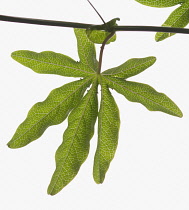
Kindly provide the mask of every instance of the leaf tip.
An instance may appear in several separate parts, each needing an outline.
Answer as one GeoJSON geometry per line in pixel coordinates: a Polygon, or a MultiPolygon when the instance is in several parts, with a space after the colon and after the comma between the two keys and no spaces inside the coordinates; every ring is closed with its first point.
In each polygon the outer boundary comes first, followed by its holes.
{"type": "Polygon", "coordinates": [[[11,148],[10,143],[7,143],[7,145],[10,149],[11,148]]]}
{"type": "Polygon", "coordinates": [[[103,183],[105,178],[105,174],[99,174],[97,175],[93,174],[93,178],[96,184],[102,184],[103,183]]]}
{"type": "Polygon", "coordinates": [[[47,190],[47,194],[53,196],[58,193],[59,192],[57,192],[53,189],[52,188],[49,184],[49,186],[47,190]]]}
{"type": "Polygon", "coordinates": [[[8,148],[13,149],[17,148],[14,146],[15,145],[11,143],[11,141],[7,143],[8,148]]]}
{"type": "Polygon", "coordinates": [[[52,181],[52,179],[47,189],[47,194],[53,196],[60,192],[63,188],[64,187],[59,187],[59,186],[54,184],[52,181]]]}
{"type": "Polygon", "coordinates": [[[155,36],[155,41],[157,42],[162,41],[169,37],[173,36],[175,33],[159,32],[157,32],[155,36]]]}
{"type": "Polygon", "coordinates": [[[24,50],[18,50],[11,53],[11,55],[12,59],[14,56],[16,56],[17,53],[22,51],[24,50]]]}
{"type": "Polygon", "coordinates": [[[98,180],[94,179],[95,183],[98,184],[102,184],[104,180],[98,180]]]}
{"type": "Polygon", "coordinates": [[[156,33],[155,37],[155,41],[158,42],[162,41],[163,39],[161,38],[163,37],[158,34],[160,33],[156,33]]]}
{"type": "Polygon", "coordinates": [[[150,56],[150,59],[151,57],[153,64],[152,62],[152,66],[156,61],[158,59],[154,56],[150,56]]]}
{"type": "Polygon", "coordinates": [[[24,51],[22,50],[17,50],[19,51],[15,51],[11,53],[11,58],[18,62],[20,61],[18,61],[19,55],[24,51]]]}
{"type": "Polygon", "coordinates": [[[180,118],[184,117],[183,116],[183,113],[180,111],[177,116],[180,118]]]}
{"type": "Polygon", "coordinates": [[[47,189],[47,194],[51,196],[55,196],[53,195],[57,194],[52,191],[48,191],[47,189]]]}
{"type": "Polygon", "coordinates": [[[175,113],[173,115],[177,117],[182,118],[183,116],[183,114],[181,110],[177,107],[177,109],[175,113]]]}
{"type": "Polygon", "coordinates": [[[17,51],[15,51],[11,53],[11,58],[13,58],[13,60],[16,52],[17,51]]]}

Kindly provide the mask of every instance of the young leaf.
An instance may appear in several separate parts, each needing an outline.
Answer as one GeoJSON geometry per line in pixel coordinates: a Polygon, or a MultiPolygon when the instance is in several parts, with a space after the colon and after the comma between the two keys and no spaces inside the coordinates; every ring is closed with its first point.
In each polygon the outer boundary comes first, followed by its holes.
{"type": "Polygon", "coordinates": [[[160,7],[158,8],[165,7],[170,7],[184,2],[188,0],[135,0],[138,2],[144,5],[154,7],[160,7]]]}
{"type": "MultiPolygon", "coordinates": [[[[170,27],[174,27],[183,28],[189,23],[189,1],[184,3],[180,6],[180,7],[173,11],[168,18],[164,23],[162,26],[170,27]]],[[[158,32],[157,34],[156,32],[155,40],[157,41],[161,41],[175,34],[176,33],[170,33],[158,32]]]]}
{"type": "Polygon", "coordinates": [[[121,65],[120,66],[109,69],[103,72],[102,71],[102,75],[110,75],[114,77],[124,78],[125,79],[138,74],[140,73],[155,63],[156,59],[155,57],[151,56],[150,57],[142,58],[136,58],[130,59],[121,65]]]}
{"type": "Polygon", "coordinates": [[[23,123],[20,124],[11,140],[9,141],[8,146],[11,148],[19,148],[24,146],[35,140],[40,137],[49,126],[58,124],[64,121],[69,113],[78,103],[83,95],[83,94],[86,89],[90,84],[92,79],[90,78],[85,79],[69,83],[59,88],[52,90],[48,97],[42,102],[38,102],[32,107],[23,123]]]}
{"type": "Polygon", "coordinates": [[[71,181],[75,177],[78,172],[80,167],[87,157],[89,150],[89,142],[93,135],[94,131],[94,126],[97,116],[98,111],[97,90],[97,82],[95,81],[92,87],[82,100],[78,106],[72,111],[68,118],[68,127],[65,132],[63,136],[63,142],[58,149],[56,153],[56,169],[54,173],[50,184],[48,188],[48,194],[53,195],[57,193],[71,181]]]}
{"type": "Polygon", "coordinates": [[[181,117],[183,116],[181,111],[175,103],[164,94],[158,92],[154,89],[148,85],[140,83],[128,81],[122,80],[124,79],[110,77],[108,76],[104,76],[109,86],[110,87],[114,89],[119,93],[125,96],[129,101],[136,102],[143,104],[148,110],[153,111],[161,111],[171,115],[181,117]]]}
{"type": "MultiPolygon", "coordinates": [[[[93,43],[102,44],[105,39],[110,33],[110,32],[103,31],[97,30],[93,30],[87,29],[86,32],[88,37],[93,43]]],[[[106,44],[108,44],[115,41],[116,39],[116,34],[114,34],[114,36],[110,38],[106,44]]]]}
{"type": "Polygon", "coordinates": [[[119,111],[117,105],[106,84],[102,84],[101,99],[100,109],[98,117],[98,142],[97,149],[95,154],[93,172],[93,176],[96,183],[101,183],[104,181],[105,175],[114,156],[117,147],[118,139],[119,128],[120,126],[119,111]]]}
{"type": "MultiPolygon", "coordinates": [[[[118,20],[119,22],[120,18],[115,18],[106,23],[101,25],[93,26],[87,29],[86,32],[88,39],[94,43],[101,44],[103,43],[106,38],[110,35],[113,30],[113,27],[117,25],[116,21],[118,20]]],[[[105,43],[108,44],[115,41],[116,39],[116,34],[115,34],[105,43]]]]}

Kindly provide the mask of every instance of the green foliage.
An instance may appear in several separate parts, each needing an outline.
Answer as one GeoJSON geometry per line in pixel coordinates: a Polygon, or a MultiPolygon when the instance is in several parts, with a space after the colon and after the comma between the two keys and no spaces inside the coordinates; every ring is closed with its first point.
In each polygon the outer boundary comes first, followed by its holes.
{"type": "Polygon", "coordinates": [[[131,77],[140,73],[155,63],[156,59],[155,57],[151,56],[150,57],[142,58],[136,58],[130,59],[121,65],[117,67],[109,69],[103,72],[102,75],[110,75],[116,77],[122,78],[125,79],[131,77]]]}
{"type": "MultiPolygon", "coordinates": [[[[179,7],[172,12],[168,18],[163,24],[162,26],[171,27],[184,28],[187,24],[188,26],[189,20],[189,2],[185,2],[187,3],[184,3],[179,7]]],[[[156,32],[155,40],[157,41],[161,41],[175,34],[176,33],[168,33],[158,32],[157,34],[156,32]]]]}
{"type": "Polygon", "coordinates": [[[57,193],[71,181],[75,177],[78,172],[81,165],[87,157],[89,150],[89,142],[92,137],[94,133],[94,127],[96,120],[98,112],[97,88],[97,81],[95,81],[93,85],[89,91],[85,96],[80,102],[78,106],[72,111],[68,118],[68,126],[64,133],[63,138],[63,142],[58,149],[56,153],[56,169],[54,173],[50,184],[48,189],[48,193],[52,195],[57,193]]]}
{"type": "MultiPolygon", "coordinates": [[[[105,24],[103,24],[98,26],[94,26],[90,28],[87,29],[86,32],[89,40],[94,43],[98,44],[102,44],[108,35],[113,31],[113,27],[117,25],[116,21],[121,19],[117,18],[115,18],[111,20],[105,24]],[[98,29],[103,29],[101,30],[96,30],[98,29]],[[106,29],[105,31],[103,30],[106,29]]],[[[112,37],[105,43],[108,44],[115,41],[116,39],[116,34],[114,34],[113,37],[112,37]]]]}
{"type": "MultiPolygon", "coordinates": [[[[52,177],[48,190],[48,194],[54,195],[66,186],[77,174],[81,166],[88,157],[90,141],[94,133],[94,125],[98,116],[98,142],[94,161],[93,176],[96,183],[103,183],[105,175],[114,156],[117,148],[119,127],[120,126],[119,111],[115,101],[109,89],[113,88],[119,93],[123,95],[130,101],[141,103],[148,109],[152,111],[161,111],[175,116],[182,117],[182,113],[175,103],[164,94],[158,92],[148,85],[124,80],[140,73],[152,65],[156,62],[156,57],[136,58],[131,59],[119,66],[107,70],[98,74],[98,68],[101,64],[97,62],[94,43],[89,40],[85,30],[81,29],[75,29],[75,33],[77,40],[78,52],[80,61],[78,62],[67,56],[48,51],[39,53],[28,51],[17,51],[12,54],[13,59],[39,73],[50,74],[57,74],[63,76],[83,77],[82,79],[67,84],[52,91],[45,101],[37,103],[32,107],[23,123],[22,122],[8,144],[9,148],[18,148],[26,145],[40,137],[49,126],[59,124],[68,117],[68,126],[64,133],[62,143],[57,150],[55,158],[56,162],[56,169],[52,177]],[[97,97],[98,85],[101,85],[101,97],[100,108],[98,112],[98,101],[97,97]],[[86,92],[86,90],[90,85],[90,89],[86,92]]],[[[100,32],[97,36],[102,36],[100,32]]]]}
{"type": "Polygon", "coordinates": [[[170,7],[184,2],[188,0],[135,0],[138,2],[144,5],[147,5],[148,6],[161,8],[166,7],[170,7]]]}
{"type": "Polygon", "coordinates": [[[7,145],[11,148],[18,148],[24,146],[40,137],[43,133],[49,126],[59,124],[65,120],[70,111],[76,106],[81,99],[86,89],[90,84],[92,79],[90,77],[85,79],[69,83],[59,88],[53,90],[49,95],[45,101],[37,103],[33,106],[29,112],[27,117],[23,123],[17,129],[15,134],[11,140],[7,145]]]}
{"type": "Polygon", "coordinates": [[[183,117],[182,113],[175,103],[164,94],[158,92],[154,89],[148,85],[136,82],[126,81],[120,78],[115,78],[106,76],[104,77],[106,80],[108,85],[119,93],[125,96],[129,101],[136,102],[143,104],[148,110],[153,111],[161,111],[174,116],[183,117]]]}
{"type": "Polygon", "coordinates": [[[81,30],[76,29],[74,30],[77,40],[78,53],[80,60],[80,62],[86,66],[88,70],[88,71],[96,73],[98,69],[98,62],[96,58],[96,52],[94,44],[90,41],[86,35],[85,30],[81,30]]]}
{"type": "Polygon", "coordinates": [[[73,59],[67,56],[63,55],[59,53],[55,53],[50,51],[46,51],[39,53],[34,52],[25,50],[21,50],[12,53],[12,58],[25,66],[30,68],[37,73],[44,74],[55,74],[63,76],[81,77],[90,76],[90,75],[95,73],[95,69],[89,69],[87,65],[83,64],[84,63],[74,61],[73,59]]]}
{"type": "MultiPolygon", "coordinates": [[[[135,0],[142,4],[149,6],[156,7],[170,7],[179,4],[181,4],[178,8],[173,11],[167,19],[162,25],[162,26],[169,27],[183,28],[188,25],[189,21],[189,1],[187,0],[160,0],[156,1],[150,0],[135,0]]],[[[157,32],[155,36],[155,40],[157,41],[161,41],[175,34],[176,33],[169,33],[161,32],[157,32]]]]}
{"type": "MultiPolygon", "coordinates": [[[[95,30],[86,29],[88,30],[86,31],[88,38],[94,43],[98,44],[102,44],[105,39],[110,33],[110,32],[95,30]]],[[[116,39],[116,34],[114,34],[114,35],[111,39],[110,38],[106,44],[108,44],[115,41],[116,39]]]]}
{"type": "Polygon", "coordinates": [[[107,83],[102,83],[101,99],[101,103],[98,118],[98,143],[96,152],[94,160],[93,176],[96,183],[101,183],[104,181],[105,175],[109,167],[110,163],[114,156],[117,147],[118,139],[118,134],[120,125],[119,112],[117,105],[106,84],[107,83]]]}

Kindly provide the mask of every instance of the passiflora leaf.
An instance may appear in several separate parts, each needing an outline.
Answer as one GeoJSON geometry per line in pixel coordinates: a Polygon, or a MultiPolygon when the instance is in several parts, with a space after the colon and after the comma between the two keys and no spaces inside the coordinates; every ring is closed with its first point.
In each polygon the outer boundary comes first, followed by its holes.
{"type": "Polygon", "coordinates": [[[152,56],[144,58],[135,58],[131,59],[119,66],[107,70],[102,73],[98,72],[99,68],[99,64],[96,58],[95,46],[92,41],[102,43],[107,36],[109,32],[104,32],[105,34],[94,30],[103,30],[106,24],[108,31],[113,31],[117,18],[104,25],[97,26],[90,31],[88,31],[88,37],[85,29],[75,29],[74,31],[77,39],[78,53],[80,61],[78,63],[68,56],[48,51],[39,53],[23,50],[13,52],[12,56],[15,60],[38,73],[51,74],[57,74],[62,76],[85,77],[81,80],[69,83],[53,90],[43,102],[36,103],[30,110],[25,120],[20,124],[12,138],[8,144],[9,148],[18,148],[26,145],[40,137],[49,126],[61,123],[68,115],[68,126],[63,136],[63,141],[56,152],[55,158],[56,162],[56,168],[48,188],[48,194],[54,195],[66,186],[77,174],[81,166],[88,156],[90,141],[94,133],[94,126],[98,114],[98,141],[94,161],[93,172],[93,176],[96,183],[103,183],[106,173],[115,154],[118,142],[118,136],[120,124],[119,111],[116,103],[108,88],[113,88],[119,93],[125,96],[129,101],[141,103],[148,109],[152,111],[161,111],[175,116],[182,117],[182,113],[175,103],[164,94],[158,92],[148,85],[124,80],[129,77],[139,74],[153,64],[157,59],[152,56]],[[98,84],[102,85],[100,109],[98,113],[98,103],[97,94],[98,84]],[[90,89],[83,98],[85,90],[92,84],[90,89]]]}
{"type": "Polygon", "coordinates": [[[26,145],[40,137],[49,126],[58,124],[62,122],[66,118],[69,113],[78,103],[83,95],[86,89],[90,84],[93,78],[88,78],[81,80],[72,82],[62,86],[62,87],[52,90],[48,97],[43,102],[39,102],[32,107],[23,123],[18,127],[14,135],[8,144],[9,148],[17,148],[22,147],[26,145]]]}
{"type": "Polygon", "coordinates": [[[142,58],[136,58],[130,59],[121,65],[120,66],[109,69],[103,72],[102,71],[102,75],[109,75],[114,77],[125,78],[123,79],[136,75],[140,73],[155,63],[156,59],[155,57],[151,56],[150,57],[142,58]]]}
{"type": "Polygon", "coordinates": [[[181,111],[175,103],[169,98],[164,94],[158,92],[153,88],[148,85],[140,83],[128,81],[122,80],[124,79],[110,77],[108,76],[104,76],[105,79],[110,87],[114,89],[119,93],[125,96],[129,101],[136,102],[143,104],[148,110],[153,111],[161,111],[174,116],[181,117],[183,116],[181,111]]]}
{"type": "Polygon", "coordinates": [[[89,142],[93,135],[94,131],[94,126],[97,116],[98,111],[97,90],[97,85],[96,80],[92,87],[89,91],[81,101],[79,105],[72,111],[68,118],[68,127],[65,132],[63,136],[63,142],[58,149],[56,153],[56,169],[51,180],[51,182],[48,188],[48,194],[53,195],[57,193],[71,181],[75,177],[78,172],[80,167],[87,157],[89,150],[89,142]]]}
{"type": "Polygon", "coordinates": [[[96,59],[96,52],[94,43],[89,40],[86,34],[86,29],[74,29],[74,30],[77,40],[78,53],[80,60],[80,62],[84,64],[87,68],[88,69],[92,72],[96,72],[98,69],[98,61],[96,59]]]}
{"type": "Polygon", "coordinates": [[[158,8],[165,7],[170,7],[184,2],[188,0],[135,0],[138,2],[144,5],[150,6],[153,7],[160,7],[158,8]]]}
{"type": "MultiPolygon", "coordinates": [[[[168,18],[164,23],[162,26],[171,27],[184,28],[189,22],[189,1],[188,1],[184,3],[180,6],[180,7],[173,11],[168,18]]],[[[175,34],[176,33],[170,33],[158,32],[157,34],[156,32],[155,40],[157,41],[161,41],[175,34]]]]}
{"type": "Polygon", "coordinates": [[[118,139],[118,135],[120,124],[119,111],[117,105],[106,84],[102,84],[101,97],[101,101],[99,113],[98,118],[98,142],[97,149],[95,154],[93,172],[93,176],[96,183],[101,183],[104,181],[105,175],[114,156],[117,147],[118,139]]]}
{"type": "MultiPolygon", "coordinates": [[[[89,40],[93,42],[93,43],[102,44],[103,42],[110,33],[110,32],[103,31],[97,30],[93,30],[87,29],[86,32],[89,39],[89,40]]],[[[113,34],[115,35],[111,37],[106,43],[107,44],[108,44],[115,41],[116,39],[116,34],[113,34]]]]}

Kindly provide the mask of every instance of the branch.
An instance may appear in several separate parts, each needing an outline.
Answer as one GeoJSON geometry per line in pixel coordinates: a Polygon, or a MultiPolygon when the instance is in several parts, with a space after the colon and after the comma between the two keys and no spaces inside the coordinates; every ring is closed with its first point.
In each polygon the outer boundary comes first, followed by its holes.
{"type": "Polygon", "coordinates": [[[64,27],[81,28],[85,28],[85,29],[95,25],[91,24],[80,23],[72,22],[68,22],[60,21],[48,20],[38,19],[26,18],[18,17],[8,16],[0,15],[0,20],[4,21],[13,22],[21,23],[34,24],[40,25],[55,26],[64,27]]]}
{"type": "Polygon", "coordinates": [[[114,26],[115,31],[138,31],[155,32],[159,32],[176,33],[189,34],[189,29],[185,28],[180,28],[170,27],[166,27],[150,26],[114,26]]]}
{"type": "MultiPolygon", "coordinates": [[[[3,21],[14,22],[31,24],[44,25],[51,26],[68,27],[77,28],[81,28],[85,29],[89,28],[93,26],[97,26],[99,25],[81,23],[73,22],[58,21],[48,20],[37,19],[27,18],[16,17],[0,15],[0,20],[3,21]]],[[[189,29],[183,28],[164,27],[150,26],[115,26],[111,28],[113,29],[111,30],[118,31],[138,31],[155,32],[159,32],[176,33],[189,34],[189,29]]],[[[99,30],[101,29],[97,29],[95,30],[99,30]]]]}

